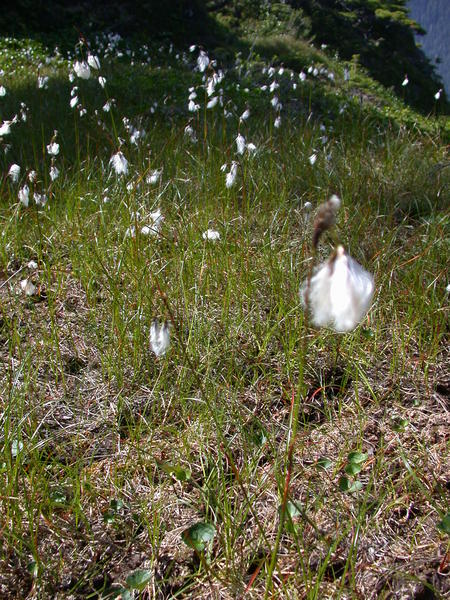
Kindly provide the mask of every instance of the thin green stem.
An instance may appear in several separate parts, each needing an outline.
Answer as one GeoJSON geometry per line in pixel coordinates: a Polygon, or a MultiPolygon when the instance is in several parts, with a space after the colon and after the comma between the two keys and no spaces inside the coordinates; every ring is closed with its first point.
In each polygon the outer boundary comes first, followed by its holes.
{"type": "Polygon", "coordinates": [[[299,358],[299,373],[297,387],[297,393],[293,395],[290,414],[290,419],[286,447],[286,473],[277,534],[271,556],[271,560],[267,574],[266,580],[264,600],[268,600],[269,594],[273,587],[273,576],[277,563],[278,552],[285,523],[290,484],[293,467],[293,456],[298,427],[299,414],[301,401],[305,394],[304,366],[308,349],[308,339],[307,334],[309,327],[309,290],[316,253],[314,248],[311,255],[313,255],[309,265],[305,295],[305,315],[303,324],[304,328],[299,358]]]}

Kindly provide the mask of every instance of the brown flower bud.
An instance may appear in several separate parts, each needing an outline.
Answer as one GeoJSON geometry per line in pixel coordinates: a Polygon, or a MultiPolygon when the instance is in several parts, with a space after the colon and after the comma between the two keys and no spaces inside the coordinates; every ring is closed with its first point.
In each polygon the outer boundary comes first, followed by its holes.
{"type": "Polygon", "coordinates": [[[342,201],[336,195],[332,195],[328,201],[320,205],[313,224],[313,248],[316,249],[320,238],[323,232],[327,231],[329,229],[335,224],[337,212],[342,201]]]}

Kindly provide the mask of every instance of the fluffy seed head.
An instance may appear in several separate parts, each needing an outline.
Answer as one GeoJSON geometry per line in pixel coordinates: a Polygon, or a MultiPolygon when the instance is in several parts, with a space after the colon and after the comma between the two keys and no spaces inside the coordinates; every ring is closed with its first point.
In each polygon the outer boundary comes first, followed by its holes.
{"type": "Polygon", "coordinates": [[[21,167],[17,164],[12,164],[10,168],[8,174],[8,175],[15,184],[18,180],[20,175],[21,167]]]}
{"type": "Polygon", "coordinates": [[[321,264],[309,282],[305,282],[300,289],[300,294],[303,305],[311,312],[313,324],[319,327],[329,327],[338,332],[345,332],[353,330],[364,317],[370,307],[374,289],[374,283],[373,278],[360,264],[347,254],[342,246],[338,247],[328,261],[321,264]]]}
{"type": "Polygon", "coordinates": [[[169,347],[170,343],[170,326],[167,322],[160,324],[158,320],[154,319],[150,328],[150,345],[151,349],[157,357],[164,355],[167,351],[169,347]]]}
{"type": "Polygon", "coordinates": [[[117,175],[121,175],[122,174],[126,175],[128,172],[128,162],[127,160],[121,151],[119,151],[110,158],[110,164],[113,168],[117,175]]]}

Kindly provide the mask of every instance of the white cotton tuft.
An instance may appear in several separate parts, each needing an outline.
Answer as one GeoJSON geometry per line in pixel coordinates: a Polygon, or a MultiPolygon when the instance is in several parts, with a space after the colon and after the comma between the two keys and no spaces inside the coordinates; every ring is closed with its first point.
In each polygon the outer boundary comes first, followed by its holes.
{"type": "Polygon", "coordinates": [[[164,355],[167,351],[170,345],[170,325],[167,323],[160,324],[155,318],[152,323],[150,330],[150,345],[151,349],[157,357],[164,355]]]}
{"type": "Polygon", "coordinates": [[[149,214],[149,225],[144,225],[141,229],[141,234],[145,236],[152,235],[152,236],[157,235],[160,231],[164,220],[164,216],[162,214],[159,208],[155,211],[149,214]]]}
{"type": "Polygon", "coordinates": [[[195,100],[190,100],[188,104],[188,108],[189,112],[196,112],[200,109],[200,105],[197,104],[193,101],[195,100]]]}
{"type": "Polygon", "coordinates": [[[206,90],[208,97],[212,96],[214,93],[218,78],[215,74],[207,79],[206,90]]]}
{"type": "Polygon", "coordinates": [[[146,179],[146,183],[153,185],[157,183],[160,179],[162,174],[162,169],[158,169],[160,170],[153,170],[147,175],[146,179]]]}
{"type": "Polygon", "coordinates": [[[98,57],[94,55],[90,54],[89,53],[87,60],[88,65],[92,68],[96,70],[99,70],[100,68],[100,62],[98,57]]]}
{"type": "Polygon", "coordinates": [[[37,206],[45,206],[47,202],[48,199],[46,194],[41,194],[37,192],[34,192],[33,197],[34,200],[37,206]]]}
{"type": "Polygon", "coordinates": [[[56,166],[52,165],[49,172],[51,180],[51,181],[55,181],[59,176],[60,173],[58,168],[56,166]]]}
{"type": "Polygon", "coordinates": [[[88,64],[84,61],[75,61],[73,65],[73,70],[74,68],[75,73],[79,78],[84,79],[86,80],[90,78],[91,74],[90,68],[88,64]]]}
{"type": "Polygon", "coordinates": [[[49,77],[47,76],[38,76],[37,81],[37,85],[38,89],[47,89],[48,85],[49,77]]]}
{"type": "Polygon", "coordinates": [[[248,109],[247,109],[241,114],[240,118],[240,121],[245,121],[249,118],[250,114],[250,110],[248,109]]]}
{"type": "Polygon", "coordinates": [[[246,144],[245,137],[240,134],[239,133],[235,140],[237,148],[237,153],[241,155],[243,154],[245,150],[246,144]]]}
{"type": "Polygon", "coordinates": [[[120,150],[117,153],[112,156],[110,160],[110,164],[113,168],[117,175],[122,175],[122,174],[126,175],[128,172],[128,161],[120,150]]]}
{"type": "Polygon", "coordinates": [[[47,151],[49,155],[54,156],[58,155],[60,150],[60,147],[58,143],[54,142],[53,142],[47,145],[47,151]]]}
{"type": "Polygon", "coordinates": [[[337,212],[341,205],[341,199],[336,195],[334,194],[329,198],[328,202],[334,211],[337,212]]]}
{"type": "Polygon", "coordinates": [[[207,229],[202,235],[203,240],[208,240],[215,241],[220,240],[220,234],[217,230],[207,229]]]}
{"type": "Polygon", "coordinates": [[[29,188],[26,184],[19,190],[18,194],[18,198],[20,202],[23,206],[28,207],[29,203],[29,188]]]}
{"type": "Polygon", "coordinates": [[[218,97],[216,96],[214,97],[212,97],[208,102],[206,107],[209,109],[213,108],[217,105],[218,99],[218,97]]]}
{"type": "Polygon", "coordinates": [[[197,59],[197,65],[200,72],[204,72],[208,66],[210,62],[209,58],[206,53],[202,50],[201,50],[199,55],[197,59]]]}
{"type": "Polygon", "coordinates": [[[275,90],[279,88],[279,85],[275,80],[270,84],[269,89],[270,92],[274,92],[275,90]]]}
{"type": "Polygon", "coordinates": [[[9,135],[11,131],[11,127],[12,121],[6,120],[0,126],[0,137],[2,136],[9,135]]]}
{"type": "Polygon", "coordinates": [[[226,174],[226,188],[231,188],[234,184],[236,179],[237,173],[238,165],[234,160],[231,165],[230,171],[226,174]]]}
{"type": "Polygon", "coordinates": [[[279,105],[279,100],[278,96],[274,96],[270,101],[273,108],[277,109],[277,108],[279,105]]]}
{"type": "Polygon", "coordinates": [[[343,247],[339,246],[332,258],[321,265],[311,279],[308,291],[306,282],[301,286],[300,294],[303,305],[307,304],[312,316],[312,323],[319,327],[329,327],[338,332],[345,332],[353,330],[364,317],[370,307],[374,289],[373,277],[356,261],[346,253],[343,247]]]}
{"type": "Polygon", "coordinates": [[[17,164],[12,164],[9,170],[8,175],[15,184],[18,180],[20,175],[21,167],[17,164]]]}
{"type": "Polygon", "coordinates": [[[33,296],[34,295],[36,291],[36,287],[31,280],[31,279],[27,278],[21,281],[20,280],[20,285],[21,289],[25,295],[29,296],[33,296]]]}
{"type": "Polygon", "coordinates": [[[193,128],[191,125],[187,125],[184,130],[184,135],[189,138],[192,143],[196,143],[198,141],[197,138],[197,137],[193,128]]]}

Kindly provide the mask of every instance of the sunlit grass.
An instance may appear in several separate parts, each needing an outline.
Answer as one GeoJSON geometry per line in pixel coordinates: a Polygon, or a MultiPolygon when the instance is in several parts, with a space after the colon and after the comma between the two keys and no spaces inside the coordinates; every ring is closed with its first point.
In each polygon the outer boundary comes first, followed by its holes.
{"type": "MultiPolygon", "coordinates": [[[[69,107],[70,89],[65,62],[53,70],[48,89],[35,91],[32,70],[10,86],[2,118],[12,117],[18,101],[28,98],[30,115],[10,137],[11,149],[2,157],[0,258],[1,456],[1,512],[4,534],[0,548],[1,584],[9,595],[95,597],[113,586],[133,587],[127,579],[137,568],[150,574],[149,597],[262,597],[271,590],[284,598],[374,597],[402,589],[412,594],[421,585],[441,593],[440,580],[423,573],[449,548],[436,527],[447,511],[445,480],[447,469],[445,383],[447,213],[442,199],[448,191],[448,172],[441,138],[384,126],[362,110],[357,116],[309,109],[309,94],[291,92],[289,73],[280,94],[285,105],[280,129],[273,128],[276,113],[259,90],[259,66],[252,95],[235,87],[236,71],[226,75],[224,86],[231,117],[225,120],[222,109],[187,114],[188,85],[200,85],[200,75],[170,59],[169,80],[157,79],[154,98],[143,98],[126,60],[118,64],[102,59],[107,91],[92,81],[75,81],[88,113],[83,117],[69,107]],[[356,331],[343,335],[306,327],[298,291],[310,264],[312,214],[304,208],[307,201],[315,208],[335,192],[343,199],[336,228],[320,245],[320,258],[328,256],[336,238],[375,276],[376,290],[372,309],[356,331]],[[303,370],[306,393],[301,398],[285,530],[280,540],[273,581],[266,581],[286,482],[286,444],[291,428],[289,418],[303,370]],[[32,189],[49,194],[46,207],[20,205],[17,194],[31,168],[38,172],[32,189]],[[153,319],[172,323],[170,349],[157,358],[149,345],[153,319]],[[181,534],[199,522],[214,525],[214,538],[195,552],[181,534]],[[256,154],[235,155],[239,116],[249,103],[253,114],[238,129],[257,149],[256,154]],[[46,149],[56,128],[61,149],[55,160],[61,175],[51,183],[48,174],[51,162],[46,149]],[[137,147],[130,143],[122,119],[126,115],[147,134],[137,147]],[[109,160],[120,148],[128,160],[128,174],[116,175],[109,160]],[[159,208],[165,220],[155,235],[141,233],[159,208]],[[228,190],[222,164],[238,161],[236,181],[228,190]],[[6,175],[12,161],[21,164],[21,181],[14,185],[6,175]],[[38,290],[29,298],[21,292],[20,280],[31,278],[38,290]],[[107,97],[118,97],[111,114],[101,111],[107,97]],[[189,121],[197,133],[196,145],[183,133],[189,121]],[[162,168],[161,178],[153,184],[145,182],[149,172],[162,168]],[[206,229],[219,231],[220,240],[203,239],[206,229]],[[408,567],[395,557],[409,555],[408,567]],[[306,335],[308,351],[301,360],[306,335]]],[[[139,66],[150,81],[159,68],[155,57],[151,67],[139,66]]]]}

